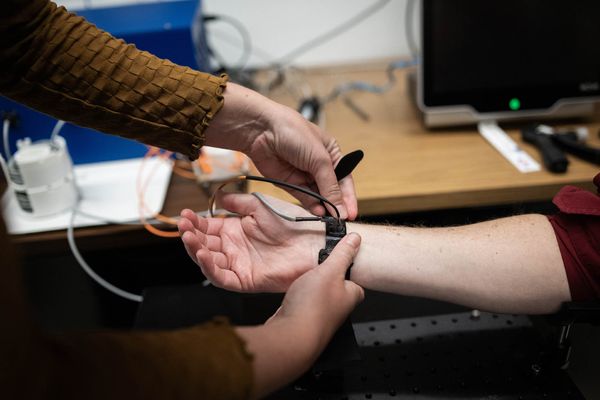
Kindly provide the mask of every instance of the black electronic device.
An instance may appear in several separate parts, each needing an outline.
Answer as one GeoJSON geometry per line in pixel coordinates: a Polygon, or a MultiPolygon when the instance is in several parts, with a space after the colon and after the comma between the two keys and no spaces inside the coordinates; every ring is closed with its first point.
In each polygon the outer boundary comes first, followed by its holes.
{"type": "Polygon", "coordinates": [[[298,111],[305,119],[315,124],[318,124],[321,108],[321,104],[319,100],[315,97],[312,97],[301,100],[298,111]]]}
{"type": "Polygon", "coordinates": [[[548,125],[532,125],[522,129],[521,134],[523,140],[537,147],[542,156],[544,165],[550,172],[559,173],[566,172],[569,162],[565,153],[569,153],[588,162],[600,165],[600,148],[595,148],[585,144],[585,140],[587,136],[587,129],[583,128],[560,130],[556,130],[548,125]]]}
{"type": "Polygon", "coordinates": [[[551,136],[554,143],[560,148],[584,160],[600,166],[600,148],[594,148],[586,145],[575,132],[567,132],[565,133],[558,133],[551,136]]]}
{"type": "Polygon", "coordinates": [[[600,99],[600,47],[596,44],[600,33],[600,2],[593,0],[570,2],[555,0],[492,0],[488,1],[470,0],[423,0],[422,7],[421,63],[418,80],[418,99],[427,126],[437,126],[475,123],[482,120],[508,120],[512,119],[580,116],[593,112],[593,103],[600,99]]]}
{"type": "Polygon", "coordinates": [[[335,172],[337,180],[340,181],[351,173],[364,157],[364,152],[361,150],[356,150],[352,152],[345,155],[337,164],[334,172],[335,172]]]}
{"type": "Polygon", "coordinates": [[[532,144],[537,147],[541,154],[544,165],[548,170],[554,173],[565,173],[569,164],[569,161],[563,151],[555,145],[551,135],[546,134],[539,131],[536,126],[530,126],[521,130],[521,135],[523,140],[528,143],[532,144]]]}

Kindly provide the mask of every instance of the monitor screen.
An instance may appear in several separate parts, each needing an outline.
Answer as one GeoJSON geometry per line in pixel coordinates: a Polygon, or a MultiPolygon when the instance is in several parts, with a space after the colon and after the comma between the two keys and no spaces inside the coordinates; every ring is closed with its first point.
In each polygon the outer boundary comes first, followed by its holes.
{"type": "Polygon", "coordinates": [[[561,99],[600,95],[600,0],[565,1],[561,0],[452,0],[423,0],[423,30],[422,101],[426,107],[461,105],[468,105],[480,113],[504,111],[547,109],[561,99]]]}

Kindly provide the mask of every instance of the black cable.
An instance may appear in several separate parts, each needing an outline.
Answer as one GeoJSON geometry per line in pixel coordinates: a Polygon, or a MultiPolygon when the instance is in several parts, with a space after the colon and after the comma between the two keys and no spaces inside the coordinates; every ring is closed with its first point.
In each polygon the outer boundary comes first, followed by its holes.
{"type": "MultiPolygon", "coordinates": [[[[209,212],[211,217],[213,217],[213,209],[215,201],[215,194],[227,184],[245,180],[250,180],[266,182],[278,186],[284,187],[290,189],[299,191],[319,200],[323,206],[326,204],[330,205],[334,210],[336,215],[336,220],[341,220],[340,213],[336,206],[323,196],[304,187],[292,184],[282,181],[270,178],[260,177],[262,176],[242,175],[222,183],[209,200],[209,212]]],[[[295,221],[313,221],[312,217],[298,217],[295,221]]]]}
{"type": "Polygon", "coordinates": [[[270,183],[279,186],[294,190],[296,190],[315,198],[321,201],[321,203],[325,203],[331,206],[334,210],[336,214],[336,217],[339,221],[340,215],[339,211],[335,205],[323,196],[304,187],[292,184],[274,179],[258,176],[246,175],[242,179],[250,180],[259,181],[270,183]]]}

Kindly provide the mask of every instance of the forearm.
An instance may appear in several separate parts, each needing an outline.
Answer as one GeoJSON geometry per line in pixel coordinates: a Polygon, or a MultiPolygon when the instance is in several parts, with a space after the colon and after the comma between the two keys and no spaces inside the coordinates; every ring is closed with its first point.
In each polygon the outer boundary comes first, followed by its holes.
{"type": "Polygon", "coordinates": [[[305,323],[300,323],[275,317],[264,325],[252,327],[239,327],[235,330],[246,343],[246,348],[253,356],[253,365],[254,379],[253,398],[260,398],[274,391],[297,378],[311,366],[324,347],[330,335],[318,329],[313,325],[305,323]]]}
{"type": "Polygon", "coordinates": [[[224,103],[222,108],[205,132],[207,145],[216,147],[225,148],[248,153],[256,138],[272,131],[271,122],[275,117],[268,113],[284,107],[254,91],[237,84],[229,82],[223,93],[224,103]]]}
{"type": "Polygon", "coordinates": [[[539,215],[524,215],[460,227],[442,228],[414,228],[349,224],[349,230],[359,233],[363,238],[361,247],[352,270],[352,280],[366,288],[399,294],[432,298],[490,311],[522,313],[548,313],[556,310],[562,302],[570,300],[570,294],[562,260],[553,230],[546,217],[539,215]]]}

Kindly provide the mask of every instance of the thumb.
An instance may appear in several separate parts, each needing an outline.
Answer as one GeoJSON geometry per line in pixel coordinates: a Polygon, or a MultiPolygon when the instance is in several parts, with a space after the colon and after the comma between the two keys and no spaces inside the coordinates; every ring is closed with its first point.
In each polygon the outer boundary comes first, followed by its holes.
{"type": "Polygon", "coordinates": [[[343,238],[335,247],[330,255],[322,265],[327,267],[326,271],[331,274],[342,277],[345,275],[346,271],[352,263],[359,249],[361,238],[357,233],[350,233],[343,238]]]}
{"type": "Polygon", "coordinates": [[[256,210],[260,205],[260,201],[250,194],[246,194],[234,193],[219,191],[216,195],[217,204],[229,211],[242,215],[249,215],[256,210]]]}
{"type": "Polygon", "coordinates": [[[363,301],[365,296],[363,288],[357,284],[351,281],[345,279],[344,283],[346,290],[354,295],[355,304],[357,304],[363,301]]]}

